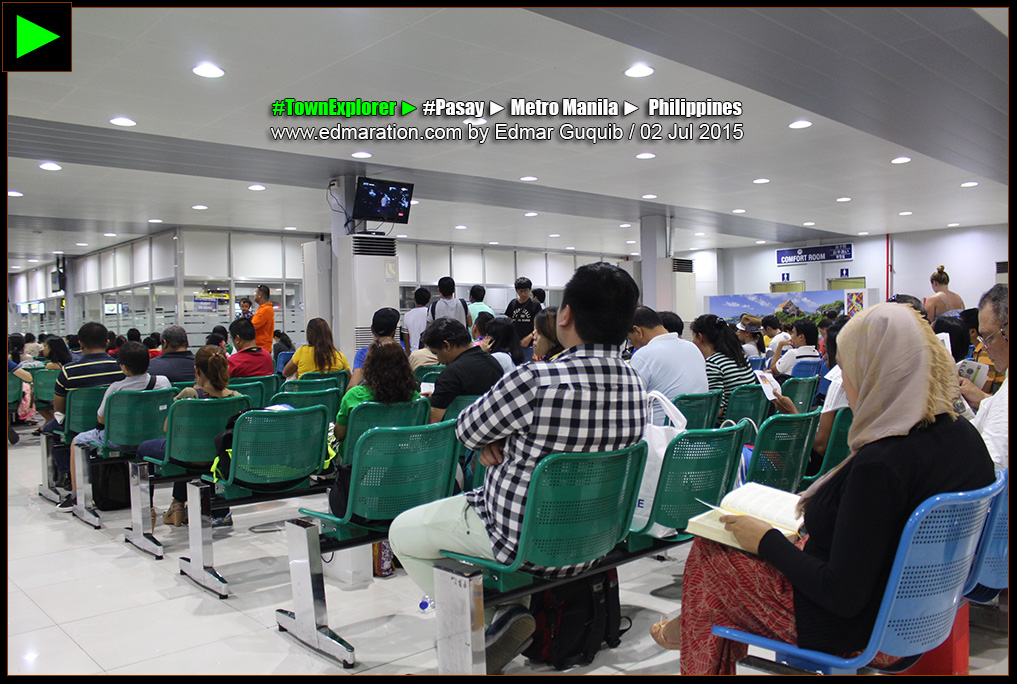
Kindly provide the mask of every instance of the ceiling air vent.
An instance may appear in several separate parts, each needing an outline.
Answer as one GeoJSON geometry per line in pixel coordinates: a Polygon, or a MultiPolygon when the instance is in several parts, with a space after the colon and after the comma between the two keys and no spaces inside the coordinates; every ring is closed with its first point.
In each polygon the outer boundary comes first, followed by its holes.
{"type": "Polygon", "coordinates": [[[693,261],[689,259],[684,259],[672,258],[672,272],[693,273],[693,261]]]}
{"type": "Polygon", "coordinates": [[[1008,261],[1003,261],[1001,262],[996,262],[996,274],[1008,274],[1008,261]]]}
{"type": "Polygon", "coordinates": [[[388,256],[392,257],[396,256],[396,241],[394,238],[361,236],[353,236],[353,255],[381,256],[388,256]]]}

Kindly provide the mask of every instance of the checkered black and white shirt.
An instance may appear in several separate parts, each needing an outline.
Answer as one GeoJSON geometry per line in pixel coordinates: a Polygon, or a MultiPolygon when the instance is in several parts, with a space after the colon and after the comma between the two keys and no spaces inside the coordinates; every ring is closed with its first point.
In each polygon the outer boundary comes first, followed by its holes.
{"type": "MultiPolygon", "coordinates": [[[[502,464],[487,470],[483,487],[466,493],[467,499],[485,523],[496,559],[507,564],[513,561],[518,548],[528,485],[536,465],[546,455],[561,452],[603,452],[621,449],[637,443],[643,436],[648,419],[646,395],[640,377],[620,356],[620,348],[600,345],[580,345],[566,351],[551,362],[525,364],[505,375],[479,400],[460,414],[457,421],[457,436],[467,447],[479,450],[485,445],[505,438],[502,464]]],[[[560,576],[576,574],[593,565],[589,564],[556,569],[545,574],[560,576]]]]}

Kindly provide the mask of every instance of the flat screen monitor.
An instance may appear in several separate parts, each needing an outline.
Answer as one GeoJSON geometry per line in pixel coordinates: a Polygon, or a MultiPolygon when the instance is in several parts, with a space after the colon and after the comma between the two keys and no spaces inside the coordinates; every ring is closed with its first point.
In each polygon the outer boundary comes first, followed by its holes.
{"type": "Polygon", "coordinates": [[[404,224],[408,223],[410,206],[414,184],[360,177],[357,181],[352,220],[369,220],[404,224]]]}

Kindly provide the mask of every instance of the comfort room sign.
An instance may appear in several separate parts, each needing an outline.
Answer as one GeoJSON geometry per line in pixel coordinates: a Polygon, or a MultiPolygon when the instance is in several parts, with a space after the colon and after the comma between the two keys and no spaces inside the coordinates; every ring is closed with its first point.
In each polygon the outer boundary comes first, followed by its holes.
{"type": "Polygon", "coordinates": [[[777,266],[786,266],[822,262],[847,261],[852,260],[853,244],[844,244],[776,250],[777,266]]]}

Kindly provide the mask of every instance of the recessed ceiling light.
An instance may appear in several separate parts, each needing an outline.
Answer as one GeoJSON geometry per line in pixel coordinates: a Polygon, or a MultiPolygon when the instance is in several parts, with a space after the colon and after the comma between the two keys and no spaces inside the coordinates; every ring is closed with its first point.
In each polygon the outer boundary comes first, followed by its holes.
{"type": "Polygon", "coordinates": [[[129,118],[125,117],[116,117],[109,120],[111,124],[119,126],[128,127],[132,127],[137,125],[135,121],[129,118]]]}
{"type": "Polygon", "coordinates": [[[851,198],[847,197],[841,197],[836,199],[837,202],[847,202],[851,201],[851,198]]]}
{"type": "Polygon", "coordinates": [[[359,152],[351,153],[351,157],[358,159],[365,159],[370,158],[373,156],[371,153],[364,151],[357,151],[359,152]]]}
{"type": "Polygon", "coordinates": [[[51,162],[45,162],[40,164],[38,168],[49,171],[56,171],[61,170],[62,167],[58,164],[51,162]]]}
{"type": "Polygon", "coordinates": [[[631,252],[630,255],[633,256],[639,256],[639,252],[631,252]]]}
{"type": "Polygon", "coordinates": [[[969,182],[965,182],[960,185],[960,187],[965,188],[974,187],[978,185],[978,182],[970,181],[969,182]]]}
{"type": "Polygon", "coordinates": [[[803,226],[808,227],[814,226],[817,224],[816,223],[812,221],[808,221],[803,223],[803,226]]]}
{"type": "Polygon", "coordinates": [[[899,212],[900,217],[901,216],[909,216],[913,214],[913,212],[909,211],[903,211],[899,212]]]}
{"type": "Polygon", "coordinates": [[[192,209],[201,211],[202,210],[207,210],[209,206],[205,205],[199,204],[198,205],[194,205],[193,204],[192,209]]]}
{"type": "Polygon", "coordinates": [[[524,176],[519,178],[520,181],[529,182],[537,181],[538,179],[537,177],[533,176],[524,176]]]}
{"type": "Polygon", "coordinates": [[[193,68],[192,71],[196,75],[207,78],[218,78],[224,75],[225,71],[212,63],[208,62],[203,62],[193,68]]]}
{"type": "Polygon", "coordinates": [[[640,153],[636,155],[637,160],[638,159],[652,159],[656,157],[656,155],[652,153],[648,152],[643,152],[645,153],[640,153]]]}
{"type": "Polygon", "coordinates": [[[156,224],[161,223],[164,221],[161,219],[148,219],[148,223],[156,224]]]}
{"type": "Polygon", "coordinates": [[[635,240],[630,240],[626,241],[626,244],[636,244],[637,241],[635,240]]]}
{"type": "Polygon", "coordinates": [[[464,124],[473,125],[482,125],[487,123],[487,120],[481,117],[472,117],[463,121],[464,124]]]}
{"type": "Polygon", "coordinates": [[[410,203],[411,205],[415,205],[419,204],[419,200],[411,200],[410,203]]]}
{"type": "Polygon", "coordinates": [[[891,164],[904,164],[908,163],[912,161],[910,157],[904,156],[900,156],[891,160],[891,164]]]}
{"type": "Polygon", "coordinates": [[[296,231],[297,229],[297,227],[293,226],[288,226],[284,227],[284,230],[292,231],[296,231]]]}
{"type": "Polygon", "coordinates": [[[528,212],[523,215],[526,217],[534,217],[538,215],[538,213],[536,212],[528,212]]]}
{"type": "Polygon", "coordinates": [[[807,128],[812,126],[812,122],[805,120],[801,119],[795,121],[791,123],[788,127],[792,129],[802,129],[807,128]]]}
{"type": "Polygon", "coordinates": [[[489,245],[499,245],[499,242],[497,241],[491,241],[490,240],[489,245]]]}
{"type": "Polygon", "coordinates": [[[751,181],[755,184],[765,184],[770,182],[770,180],[766,178],[758,178],[751,181]]]}
{"type": "Polygon", "coordinates": [[[116,237],[117,235],[116,233],[108,232],[109,233],[104,233],[104,236],[107,237],[116,237]]]}
{"type": "Polygon", "coordinates": [[[618,225],[621,228],[627,228],[632,227],[632,224],[630,223],[623,223],[618,225]]]}
{"type": "Polygon", "coordinates": [[[958,227],[961,225],[958,223],[951,223],[946,225],[948,226],[946,227],[958,227]]]}
{"type": "Polygon", "coordinates": [[[408,237],[408,235],[404,234],[398,234],[396,237],[400,239],[403,239],[408,237]]]}
{"type": "Polygon", "coordinates": [[[568,246],[564,249],[569,250],[574,250],[577,249],[573,246],[568,246]]]}
{"type": "Polygon", "coordinates": [[[257,192],[266,190],[266,186],[259,184],[253,184],[247,187],[248,190],[257,192]]]}
{"type": "Polygon", "coordinates": [[[634,78],[642,78],[650,75],[654,73],[654,69],[644,63],[636,63],[624,72],[626,76],[634,78]]]}
{"type": "Polygon", "coordinates": [[[559,238],[561,234],[553,233],[548,235],[549,238],[559,238]]]}
{"type": "Polygon", "coordinates": [[[8,192],[8,196],[11,197],[22,197],[23,195],[24,194],[18,191],[10,190],[8,192]]]}
{"type": "Polygon", "coordinates": [[[861,231],[863,232],[858,232],[858,235],[861,236],[865,236],[869,235],[869,232],[867,231],[861,231]]]}
{"type": "Polygon", "coordinates": [[[735,209],[731,211],[733,212],[731,213],[738,214],[742,214],[746,213],[746,210],[744,209],[735,209]]]}
{"type": "Polygon", "coordinates": [[[57,255],[61,255],[65,253],[61,250],[54,250],[53,252],[52,250],[52,254],[57,255]]]}
{"type": "Polygon", "coordinates": [[[657,195],[653,194],[645,194],[641,196],[641,197],[648,200],[657,198],[657,195]]]}
{"type": "Polygon", "coordinates": [[[755,240],[755,244],[759,245],[766,244],[766,241],[764,240],[757,240],[756,242],[755,240]]]}
{"type": "Polygon", "coordinates": [[[697,237],[703,237],[707,234],[704,232],[698,232],[694,234],[697,237]]]}
{"type": "Polygon", "coordinates": [[[18,265],[14,265],[10,267],[13,269],[21,269],[22,267],[18,265]]]}
{"type": "Polygon", "coordinates": [[[27,259],[28,263],[38,263],[39,260],[37,259],[27,259]]]}
{"type": "Polygon", "coordinates": [[[88,243],[80,242],[75,244],[77,245],[75,246],[83,247],[88,246],[88,243]]]}
{"type": "Polygon", "coordinates": [[[456,225],[455,228],[457,230],[465,230],[469,227],[465,225],[456,225]]]}

